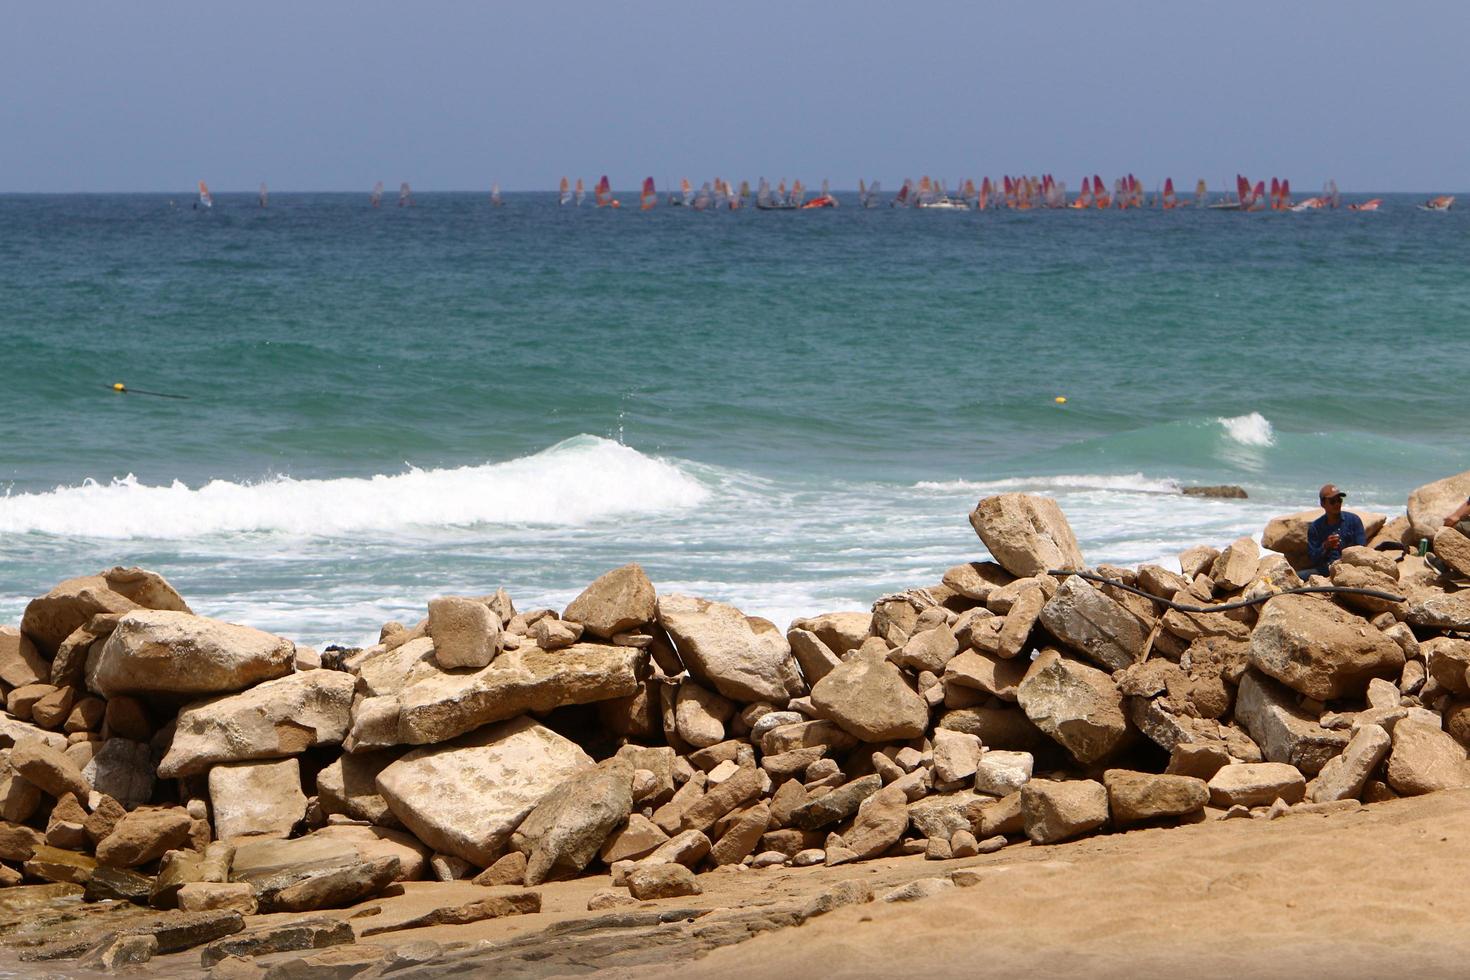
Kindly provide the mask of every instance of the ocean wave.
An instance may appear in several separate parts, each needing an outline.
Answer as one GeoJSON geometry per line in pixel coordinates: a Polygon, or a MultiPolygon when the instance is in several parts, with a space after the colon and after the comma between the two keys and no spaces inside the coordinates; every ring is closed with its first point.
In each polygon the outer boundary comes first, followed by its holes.
{"type": "Polygon", "coordinates": [[[607,439],[582,434],[535,454],[504,462],[448,469],[409,469],[402,473],[364,478],[302,479],[279,477],[250,484],[216,480],[193,489],[178,480],[166,486],[149,486],[130,475],[104,484],[92,481],[47,492],[0,496],[0,533],[17,534],[31,532],[84,538],[176,540],[231,533],[279,533],[296,536],[336,536],[481,525],[577,526],[622,516],[668,512],[699,506],[711,492],[701,481],[672,461],[652,457],[607,439]]]}
{"type": "Polygon", "coordinates": [[[1269,447],[1277,444],[1274,429],[1269,420],[1256,411],[1242,416],[1216,418],[1217,423],[1222,426],[1229,439],[1242,445],[1257,447],[1269,447]]]}
{"type": "Polygon", "coordinates": [[[913,484],[913,490],[946,493],[968,492],[985,494],[1011,491],[1032,490],[1056,492],[1079,491],[1112,491],[1161,494],[1179,494],[1181,489],[1179,482],[1169,479],[1149,478],[1140,473],[1117,475],[1085,474],[1011,478],[989,481],[924,481],[913,484]]]}

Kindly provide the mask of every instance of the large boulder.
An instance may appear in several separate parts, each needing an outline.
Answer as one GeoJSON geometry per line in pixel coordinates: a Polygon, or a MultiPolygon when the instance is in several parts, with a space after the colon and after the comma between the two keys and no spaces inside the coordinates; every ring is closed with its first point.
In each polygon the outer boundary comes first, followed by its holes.
{"type": "Polygon", "coordinates": [[[1087,764],[1106,758],[1125,743],[1129,730],[1123,710],[1122,696],[1108,674],[1080,662],[1062,657],[1056,650],[1043,650],[1018,688],[1018,702],[1026,715],[1036,726],[1068,750],[1080,762],[1087,764]]]}
{"type": "MultiPolygon", "coordinates": [[[[1324,514],[1320,507],[1273,518],[1267,523],[1262,536],[1262,548],[1283,554],[1294,568],[1303,569],[1311,564],[1308,552],[1307,537],[1309,525],[1324,514]]],[[[1366,538],[1370,540],[1381,530],[1387,519],[1386,515],[1353,509],[1352,511],[1364,524],[1366,538]]]]}
{"type": "Polygon", "coordinates": [[[1253,670],[1247,670],[1240,679],[1234,712],[1235,718],[1257,743],[1267,761],[1290,764],[1307,776],[1316,775],[1328,761],[1342,752],[1348,740],[1348,733],[1323,728],[1316,719],[1298,707],[1296,694],[1278,682],[1253,670]]]}
{"type": "Polygon", "coordinates": [[[1227,765],[1218,770],[1208,783],[1212,804],[1222,809],[1237,805],[1252,807],[1269,805],[1279,798],[1288,804],[1301,803],[1305,794],[1305,779],[1295,767],[1284,763],[1263,762],[1227,765]]]}
{"type": "Polygon", "coordinates": [[[216,837],[223,840],[250,835],[286,837],[305,815],[307,801],[302,789],[299,763],[295,758],[264,762],[245,762],[216,765],[209,772],[208,783],[216,837]]]}
{"type": "Polygon", "coordinates": [[[1255,541],[1249,536],[1242,536],[1225,548],[1212,564],[1210,576],[1217,586],[1227,592],[1240,592],[1255,580],[1260,553],[1255,541]]]}
{"type": "Polygon", "coordinates": [[[871,612],[857,611],[827,613],[815,617],[793,620],[790,627],[812,632],[840,658],[859,647],[871,634],[873,616],[871,612]]]}
{"type": "Polygon", "coordinates": [[[820,717],[834,722],[851,735],[867,742],[888,742],[921,737],[927,728],[929,716],[927,704],[908,684],[899,668],[889,661],[882,650],[855,653],[824,677],[812,689],[811,702],[820,717]]]}
{"type": "Polygon", "coordinates": [[[557,707],[597,702],[637,694],[648,663],[648,652],[637,648],[589,644],[577,644],[554,652],[528,647],[503,653],[488,667],[472,673],[433,672],[398,692],[397,742],[403,744],[436,744],[494,722],[507,720],[528,712],[546,712],[557,707]]]}
{"type": "Polygon", "coordinates": [[[567,606],[562,618],[582,625],[589,634],[606,639],[653,622],[657,614],[657,596],[653,585],[639,564],[632,563],[610,571],[597,578],[567,606]]]}
{"type": "Polygon", "coordinates": [[[209,695],[234,692],[254,684],[289,674],[294,668],[295,647],[289,640],[252,628],[169,610],[137,610],[122,616],[109,638],[89,654],[86,667],[87,687],[105,697],[120,695],[209,695]]]}
{"type": "Polygon", "coordinates": [[[1466,751],[1452,736],[1436,727],[1414,720],[1404,719],[1395,724],[1392,731],[1392,748],[1387,767],[1387,782],[1399,795],[1419,795],[1440,790],[1470,786],[1470,768],[1467,764],[1466,751]]]}
{"type": "Polygon", "coordinates": [[[38,652],[32,639],[13,626],[0,626],[0,681],[12,689],[45,682],[50,676],[51,668],[38,652]]]}
{"type": "Polygon", "coordinates": [[[1040,612],[1040,623],[1054,636],[1066,646],[1110,670],[1123,669],[1134,663],[1141,654],[1150,630],[1135,614],[1082,578],[1073,575],[1063,582],[1040,612]]]}
{"type": "Polygon", "coordinates": [[[444,744],[413,750],[381,771],[377,779],[378,789],[395,816],[422,841],[442,853],[454,855],[481,867],[489,866],[503,851],[513,831],[546,794],[577,770],[591,766],[593,761],[574,743],[524,716],[501,724],[486,727],[444,744]]]}
{"type": "Polygon", "coordinates": [[[442,596],[429,600],[427,630],[433,644],[435,662],[443,669],[484,668],[492,662],[500,649],[502,625],[498,614],[482,601],[460,596],[442,596]]]}
{"type": "Polygon", "coordinates": [[[1160,818],[1184,816],[1201,810],[1210,798],[1205,780],[1183,775],[1149,773],[1118,769],[1105,771],[1103,781],[1108,793],[1112,819],[1119,826],[1160,818]]]}
{"type": "Polygon", "coordinates": [[[31,600],[27,605],[20,624],[21,631],[32,639],[42,656],[48,660],[54,657],[61,643],[73,632],[84,625],[96,614],[121,614],[140,608],[139,604],[112,590],[103,576],[95,575],[64,580],[45,595],[31,600]]]}
{"type": "Polygon", "coordinates": [[[740,702],[780,702],[805,693],[805,686],[786,637],[769,622],[745,615],[733,606],[691,596],[667,595],[657,599],[658,620],[676,643],[681,658],[693,676],[709,683],[724,697],[740,702]]]}
{"type": "Polygon", "coordinates": [[[1033,779],[1020,790],[1020,802],[1026,836],[1035,844],[1054,844],[1082,835],[1105,825],[1109,817],[1109,796],[1103,784],[1093,780],[1060,781],[1033,779]]]}
{"type": "Polygon", "coordinates": [[[1277,596],[1265,603],[1250,637],[1249,657],[1253,666],[1298,692],[1319,700],[1346,697],[1361,697],[1373,677],[1396,678],[1404,666],[1404,652],[1399,645],[1367,621],[1323,599],[1300,595],[1277,596]]]}
{"type": "Polygon", "coordinates": [[[340,744],[350,728],[354,685],[353,676],[339,671],[313,670],[265,682],[243,692],[193,703],[180,712],[171,746],[157,768],[160,776],[168,778],[199,774],[215,763],[294,756],[314,746],[340,744]]]}
{"type": "Polygon", "coordinates": [[[109,738],[100,745],[81,771],[95,790],[112,798],[130,810],[151,801],[155,784],[156,767],[155,758],[148,743],[122,738],[109,738]]]}
{"type": "Polygon", "coordinates": [[[1417,541],[1423,538],[1433,539],[1447,516],[1470,497],[1470,470],[1418,487],[1409,494],[1407,509],[1411,540],[1417,541]]]}
{"type": "Polygon", "coordinates": [[[1009,573],[1018,577],[1042,575],[1051,570],[1082,570],[1085,564],[1075,536],[1059,506],[1053,498],[1017,493],[1007,493],[981,499],[969,516],[972,526],[995,560],[1009,573]]]}
{"type": "Polygon", "coordinates": [[[1367,781],[1377,770],[1391,749],[1391,738],[1383,728],[1375,724],[1366,724],[1357,730],[1342,753],[1328,761],[1322,768],[1318,776],[1308,786],[1308,793],[1313,802],[1327,802],[1359,798],[1367,781]]]}
{"type": "Polygon", "coordinates": [[[528,861],[524,881],[527,886],[539,884],[551,878],[574,874],[584,869],[597,855],[610,834],[628,819],[632,808],[633,766],[624,760],[613,758],[593,769],[576,772],[541,799],[510,838],[511,847],[527,855],[528,861]]]}

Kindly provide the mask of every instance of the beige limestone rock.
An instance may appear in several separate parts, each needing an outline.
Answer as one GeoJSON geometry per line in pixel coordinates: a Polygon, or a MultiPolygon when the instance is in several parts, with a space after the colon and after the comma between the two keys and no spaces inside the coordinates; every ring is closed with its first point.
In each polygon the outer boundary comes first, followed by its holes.
{"type": "Polygon", "coordinates": [[[1413,626],[1430,628],[1464,630],[1470,622],[1470,589],[1447,594],[1430,592],[1416,595],[1405,613],[1405,620],[1413,626]]]}
{"type": "Polygon", "coordinates": [[[426,678],[439,676],[442,672],[436,661],[434,641],[427,637],[419,637],[390,648],[376,648],[362,659],[357,668],[359,692],[366,697],[378,697],[397,694],[406,687],[426,678]]]}
{"type": "Polygon", "coordinates": [[[1305,795],[1305,779],[1295,767],[1284,763],[1264,762],[1235,764],[1221,768],[1208,782],[1211,805],[1224,809],[1238,805],[1251,807],[1268,805],[1280,798],[1289,804],[1301,802],[1305,795]]]}
{"type": "Polygon", "coordinates": [[[1388,759],[1387,774],[1388,784],[1400,795],[1419,795],[1444,789],[1458,788],[1470,785],[1470,771],[1467,767],[1465,748],[1450,735],[1436,727],[1406,718],[1394,725],[1392,732],[1392,749],[1388,759]]]}
{"type": "Polygon", "coordinates": [[[1444,563],[1461,576],[1470,577],[1470,539],[1455,528],[1441,527],[1434,534],[1432,540],[1432,550],[1444,563]]]}
{"type": "Polygon", "coordinates": [[[1004,660],[1011,660],[1019,657],[1025,651],[1032,632],[1048,600],[1045,590],[1038,587],[1021,592],[1004,616],[1004,620],[996,636],[996,656],[1004,660]]]}
{"type": "Polygon", "coordinates": [[[1387,756],[1392,744],[1389,734],[1379,725],[1371,724],[1359,728],[1353,735],[1344,751],[1327,762],[1316,777],[1308,786],[1308,797],[1317,803],[1344,800],[1355,800],[1360,797],[1367,782],[1387,756]]]}
{"type": "Polygon", "coordinates": [[[428,632],[433,644],[434,658],[439,667],[448,670],[463,668],[482,668],[488,666],[499,652],[501,628],[500,618],[484,602],[460,596],[444,596],[431,599],[428,605],[428,632]]]}
{"type": "Polygon", "coordinates": [[[1079,762],[1092,763],[1105,758],[1123,745],[1128,733],[1128,724],[1123,712],[1122,697],[1108,675],[1090,666],[1063,657],[1054,650],[1045,650],[1037,659],[1018,689],[1019,704],[1026,715],[1037,727],[1067,749],[1079,762]]]}
{"type": "Polygon", "coordinates": [[[953,567],[946,571],[942,580],[945,585],[953,589],[958,594],[973,601],[984,603],[992,590],[1010,583],[1015,578],[997,563],[988,562],[971,562],[953,567]]]}
{"type": "Polygon", "coordinates": [[[341,814],[375,824],[396,824],[397,820],[391,814],[386,802],[376,788],[376,779],[379,773],[403,754],[401,749],[341,755],[318,773],[316,782],[319,803],[326,814],[341,814]]]}
{"type": "Polygon", "coordinates": [[[709,855],[711,863],[717,867],[738,864],[751,854],[770,824],[770,804],[766,801],[761,801],[744,809],[712,846],[709,855]]]}
{"type": "Polygon", "coordinates": [[[85,801],[92,788],[79,767],[61,751],[37,739],[28,739],[16,743],[9,753],[9,766],[28,782],[54,798],[72,794],[85,801]]]}
{"type": "Polygon", "coordinates": [[[733,606],[687,595],[664,595],[657,602],[659,622],[675,641],[681,658],[693,676],[712,685],[722,696],[738,702],[779,701],[805,693],[805,685],[786,637],[767,622],[746,616],[733,606]]]}
{"type": "Polygon", "coordinates": [[[1411,540],[1417,541],[1422,538],[1433,539],[1443,524],[1443,520],[1470,496],[1470,470],[1418,487],[1409,494],[1407,509],[1411,540]]]}
{"type": "Polygon", "coordinates": [[[283,676],[293,669],[294,645],[288,640],[258,630],[174,611],[138,610],[120,617],[117,627],[99,649],[94,647],[87,660],[87,687],[107,698],[119,694],[154,695],[210,695],[237,691],[261,681],[283,676]]]}
{"type": "Polygon", "coordinates": [[[0,681],[12,689],[42,683],[50,678],[50,665],[39,654],[33,641],[14,626],[0,626],[0,681]]]}
{"type": "Polygon", "coordinates": [[[1289,595],[1276,597],[1265,603],[1250,639],[1250,660],[1253,666],[1299,692],[1317,700],[1362,696],[1371,677],[1397,678],[1404,664],[1403,648],[1365,620],[1325,600],[1310,596],[1289,595]]]}
{"type": "Polygon", "coordinates": [[[725,739],[726,724],[735,712],[735,704],[688,678],[684,678],[679,684],[675,710],[676,727],[680,738],[696,748],[705,748],[721,742],[725,739]]]}
{"type": "Polygon", "coordinates": [[[1242,536],[1234,541],[1221,552],[1212,565],[1209,574],[1219,588],[1228,593],[1239,592],[1251,584],[1255,578],[1260,552],[1255,540],[1248,536],[1242,536]]]}
{"type": "Polygon", "coordinates": [[[927,670],[936,674],[941,673],[948,662],[959,651],[958,643],[953,632],[947,623],[942,623],[937,626],[917,632],[911,636],[901,649],[895,651],[891,659],[899,665],[918,672],[927,670]]]}
{"type": "Polygon", "coordinates": [[[668,840],[669,836],[648,818],[636,812],[629,815],[625,824],[611,833],[600,850],[600,860],[609,865],[622,860],[637,860],[646,856],[668,840]]]}
{"type": "Polygon", "coordinates": [[[869,637],[872,626],[873,616],[870,612],[859,611],[829,613],[814,617],[794,620],[791,624],[793,628],[805,630],[814,634],[841,659],[852,651],[857,649],[869,637]]]}
{"type": "Polygon", "coordinates": [[[299,761],[292,758],[276,761],[246,762],[215,765],[209,772],[208,783],[216,835],[223,840],[249,835],[285,837],[305,815],[307,802],[302,790],[299,761]]]}
{"type": "Polygon", "coordinates": [[[1134,663],[1142,653],[1149,630],[1136,615],[1080,577],[1072,576],[1065,580],[1040,612],[1039,621],[1052,635],[1069,648],[1110,670],[1122,669],[1134,663]]]}
{"type": "Polygon", "coordinates": [[[628,873],[627,884],[630,894],[637,900],[649,900],[696,895],[701,894],[702,890],[692,871],[682,865],[665,863],[637,866],[628,873]]]}
{"type": "Polygon", "coordinates": [[[794,627],[787,632],[787,638],[795,658],[808,685],[813,685],[841,663],[841,658],[828,647],[814,632],[794,627]]]}
{"type": "Polygon", "coordinates": [[[258,907],[253,888],[248,884],[241,882],[233,883],[191,882],[180,886],[177,895],[178,909],[187,912],[206,911],[224,909],[236,911],[243,915],[255,915],[258,907]]]}
{"type": "Polygon", "coordinates": [[[984,749],[980,739],[975,735],[938,728],[932,735],[933,747],[933,765],[935,778],[941,782],[952,782],[969,778],[975,775],[984,749]]]}
{"type": "Polygon", "coordinates": [[[1103,781],[1108,793],[1111,815],[1115,824],[1122,825],[1159,818],[1184,816],[1200,811],[1209,800],[1209,791],[1205,780],[1190,776],[1146,773],[1119,769],[1105,771],[1103,781]]]}
{"type": "Polygon", "coordinates": [[[216,763],[294,756],[314,746],[339,744],[349,731],[354,685],[351,675],[337,671],[315,670],[264,682],[246,691],[190,704],[179,713],[173,741],[158,768],[158,775],[169,778],[200,774],[216,763]]]}
{"type": "Polygon", "coordinates": [[[632,804],[632,766],[626,760],[614,758],[594,768],[575,772],[541,798],[510,838],[511,847],[528,855],[525,885],[535,885],[556,877],[564,877],[581,871],[592,861],[614,829],[629,820],[632,804]]]}
{"type": "Polygon", "coordinates": [[[1426,664],[1427,674],[1446,690],[1458,695],[1470,694],[1470,682],[1467,682],[1466,671],[1470,666],[1470,641],[1444,636],[1430,638],[1419,645],[1426,664]]]}
{"type": "Polygon", "coordinates": [[[1007,493],[981,499],[970,515],[971,525],[996,561],[1009,573],[1018,577],[1041,575],[1052,569],[1081,570],[1085,564],[1074,534],[1056,501],[1051,498],[1018,493],[1007,493]]]}
{"type": "Polygon", "coordinates": [[[181,848],[188,840],[191,822],[186,810],[175,808],[136,809],[119,820],[109,835],[98,842],[96,852],[98,862],[112,867],[131,868],[159,859],[167,851],[181,848]]]}
{"type": "Polygon", "coordinates": [[[478,730],[447,743],[414,750],[382,770],[377,779],[378,789],[397,818],[422,841],[440,852],[453,854],[482,867],[490,865],[504,849],[511,833],[539,801],[565,777],[593,762],[576,744],[524,717],[478,730]]]}
{"type": "Polygon", "coordinates": [[[1296,695],[1278,682],[1250,669],[1241,677],[1235,707],[1235,718],[1259,745],[1265,760],[1290,764],[1307,776],[1316,775],[1329,760],[1342,752],[1347,743],[1347,733],[1327,730],[1319,724],[1317,718],[1298,707],[1296,695]]]}
{"type": "Polygon", "coordinates": [[[879,653],[856,653],[827,675],[812,688],[812,703],[822,718],[831,720],[852,736],[867,742],[884,742],[921,737],[928,726],[928,705],[908,684],[899,669],[879,653]]]}
{"type": "Polygon", "coordinates": [[[593,582],[569,604],[562,618],[581,624],[592,635],[609,640],[616,634],[632,630],[654,621],[658,612],[656,590],[641,567],[636,564],[629,564],[605,573],[593,582]]]}
{"type": "Polygon", "coordinates": [[[19,629],[34,642],[38,652],[45,660],[54,657],[61,643],[76,630],[82,627],[95,615],[105,613],[124,613],[138,608],[139,604],[114,591],[102,575],[68,579],[58,584],[44,596],[33,599],[26,605],[19,629]]]}
{"type": "Polygon", "coordinates": [[[1024,659],[1006,660],[995,654],[984,654],[973,651],[964,651],[948,662],[943,678],[947,686],[951,684],[983,692],[1008,702],[1015,702],[1017,698],[1017,688],[1030,666],[1030,662],[1024,659]]]}
{"type": "Polygon", "coordinates": [[[1058,781],[1032,778],[1020,791],[1020,805],[1026,836],[1035,844],[1052,844],[1068,840],[1104,826],[1109,819],[1109,802],[1107,790],[1102,783],[1092,780],[1058,781]]]}
{"type": "Polygon", "coordinates": [[[149,744],[121,738],[111,738],[104,741],[82,768],[82,774],[94,789],[111,797],[130,810],[151,801],[155,782],[155,758],[149,744]]]}
{"type": "MultiPolygon", "coordinates": [[[[578,644],[562,650],[546,651],[532,646],[502,653],[490,666],[471,673],[436,673],[406,687],[398,693],[397,744],[439,744],[490,723],[508,720],[526,712],[543,712],[566,705],[591,703],[636,694],[647,669],[649,652],[635,648],[592,644],[578,644]]],[[[358,719],[354,717],[354,737],[358,719]]]]}

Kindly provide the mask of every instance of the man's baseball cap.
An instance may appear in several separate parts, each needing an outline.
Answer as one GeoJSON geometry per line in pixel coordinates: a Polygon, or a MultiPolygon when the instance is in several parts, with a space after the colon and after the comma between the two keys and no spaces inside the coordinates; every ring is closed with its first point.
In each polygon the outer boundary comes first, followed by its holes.
{"type": "Polygon", "coordinates": [[[1330,483],[1322,486],[1319,491],[1319,500],[1336,499],[1344,499],[1347,495],[1346,491],[1340,490],[1330,483]]]}

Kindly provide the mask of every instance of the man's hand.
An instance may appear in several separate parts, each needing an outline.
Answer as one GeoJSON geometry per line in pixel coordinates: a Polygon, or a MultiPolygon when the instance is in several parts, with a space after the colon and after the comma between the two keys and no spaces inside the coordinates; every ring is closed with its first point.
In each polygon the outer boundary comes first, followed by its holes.
{"type": "Polygon", "coordinates": [[[1338,533],[1333,533],[1328,537],[1324,543],[1324,548],[1331,550],[1339,549],[1340,543],[1340,538],[1338,533]]]}

